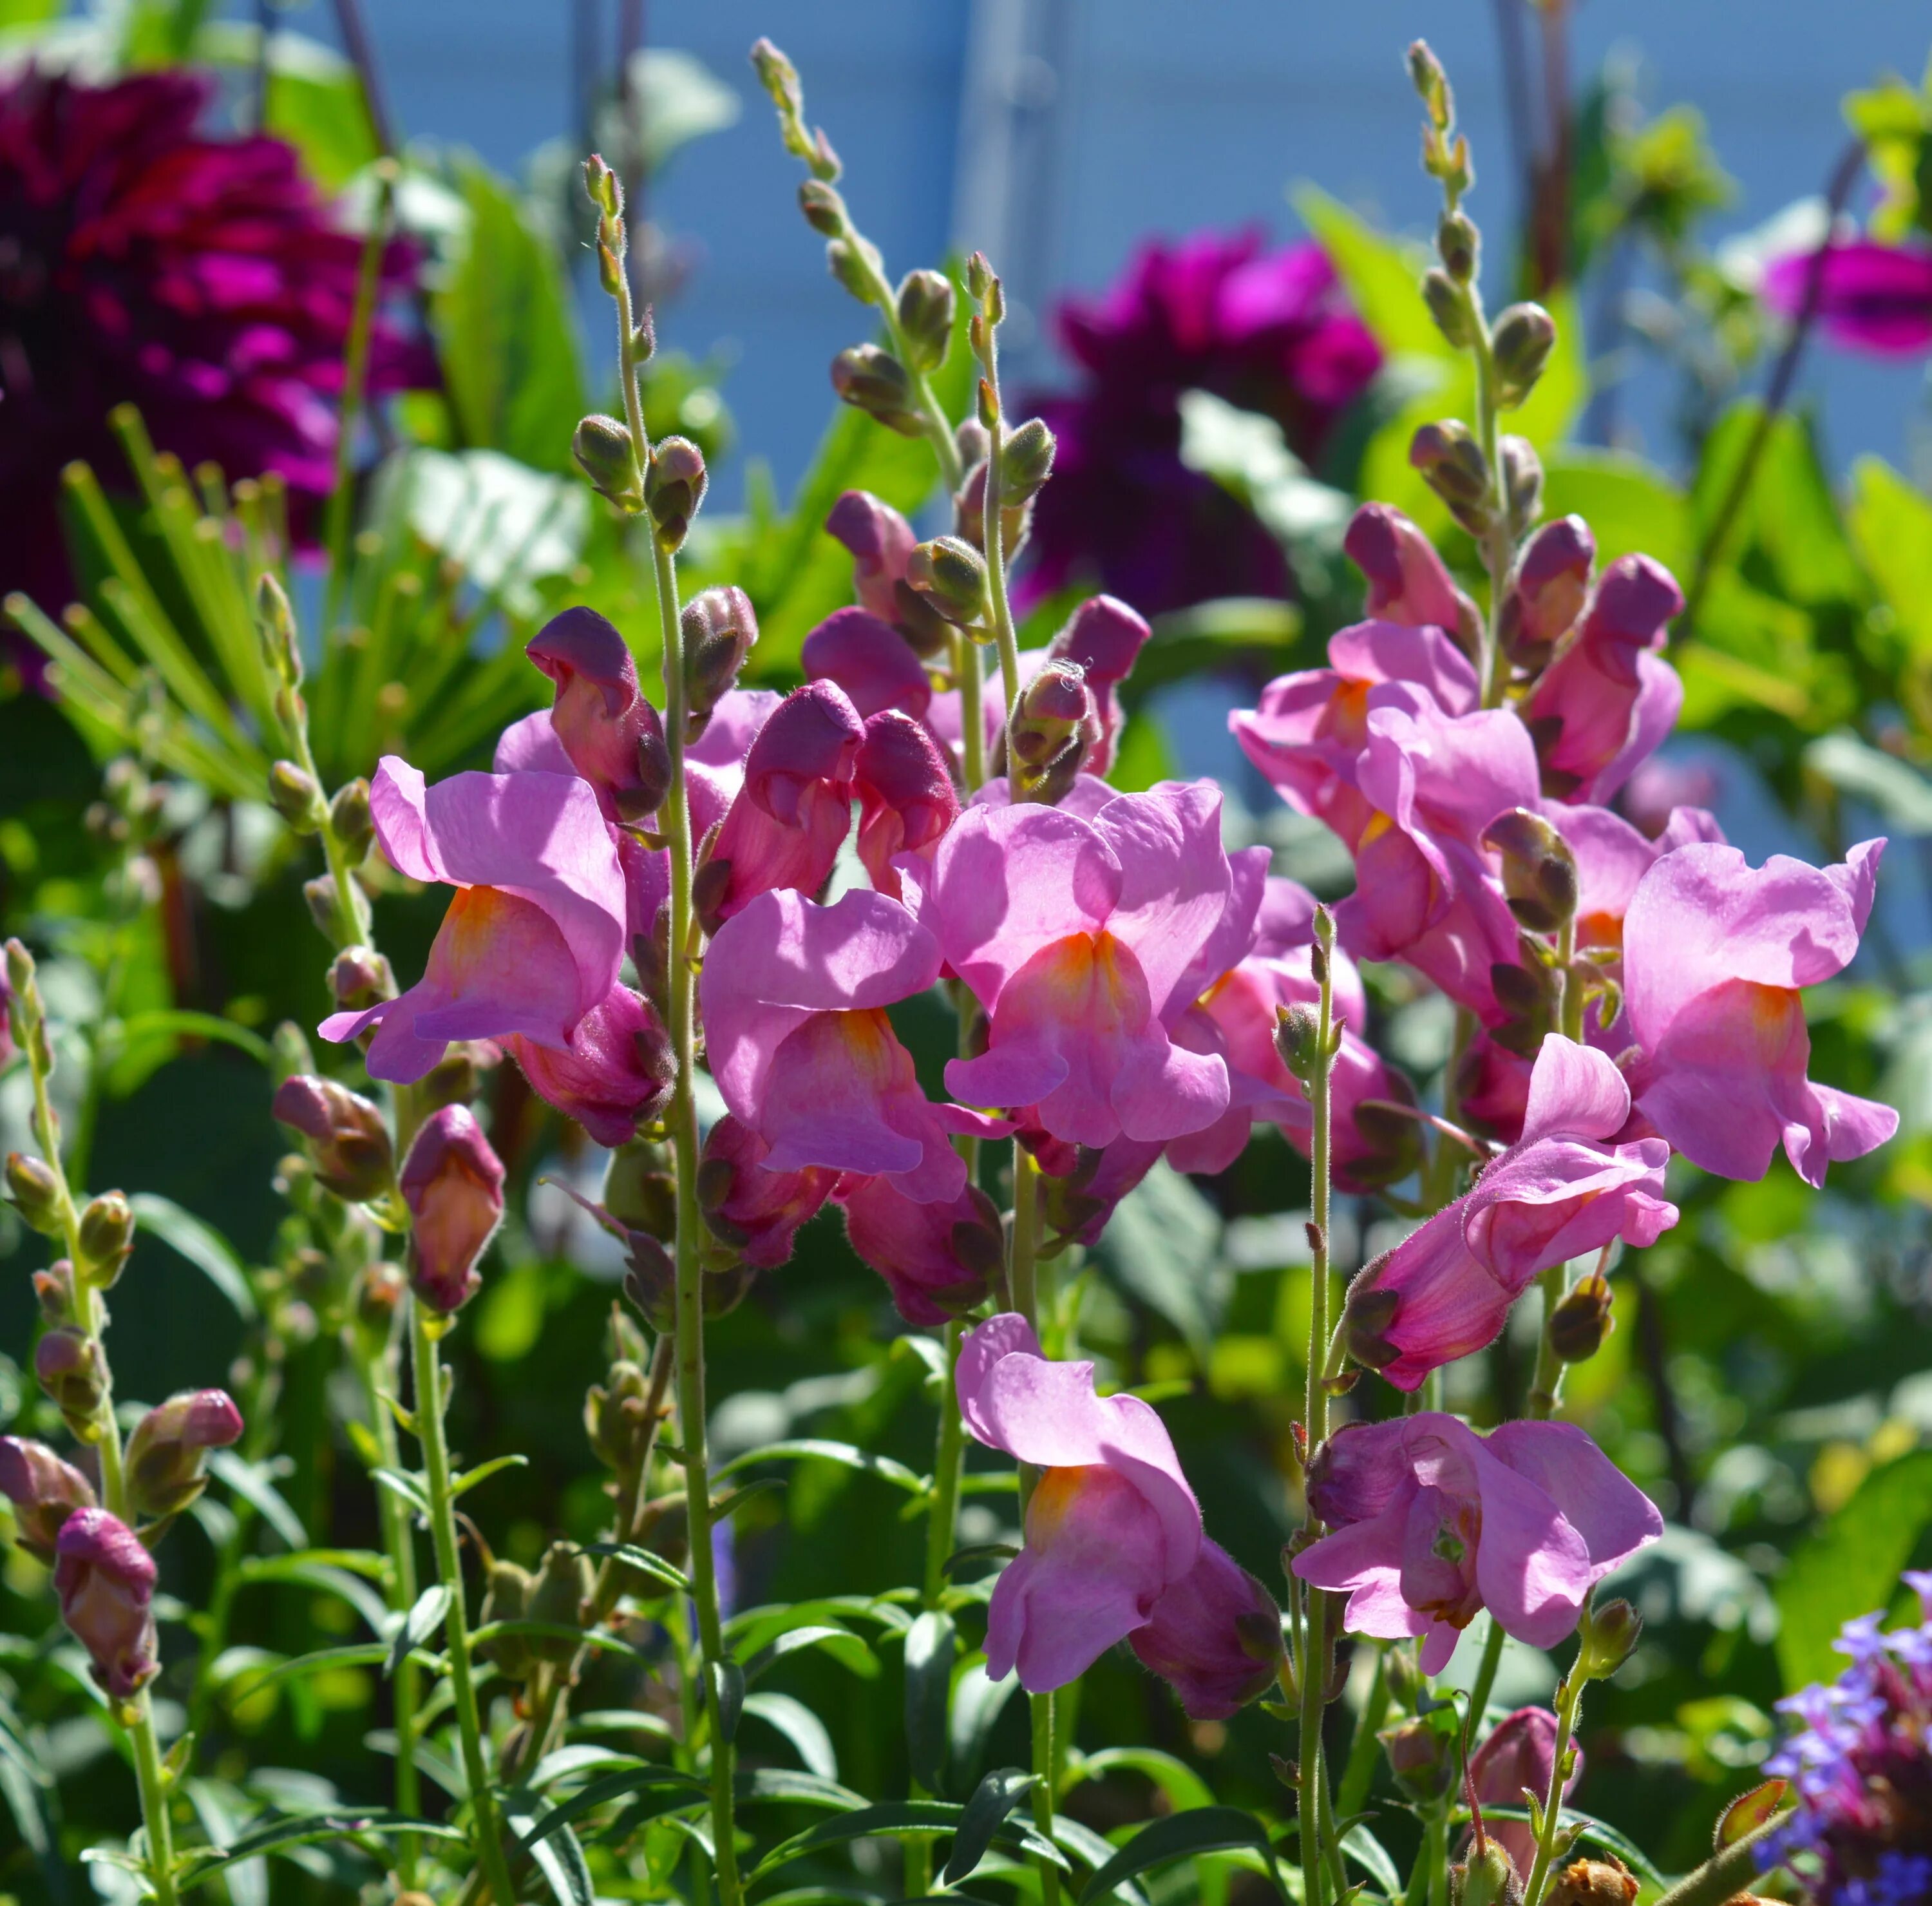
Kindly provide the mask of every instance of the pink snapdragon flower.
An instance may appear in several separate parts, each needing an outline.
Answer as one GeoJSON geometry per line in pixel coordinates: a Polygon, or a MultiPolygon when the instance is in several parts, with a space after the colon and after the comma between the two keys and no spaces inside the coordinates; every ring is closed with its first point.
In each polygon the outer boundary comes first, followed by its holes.
{"type": "Polygon", "coordinates": [[[1670,731],[1682,704],[1682,680],[1660,654],[1669,621],[1684,607],[1682,593],[1667,571],[1647,556],[1625,555],[1609,565],[1599,578],[1588,606],[1522,705],[1522,719],[1536,739],[1545,788],[1556,798],[1604,803],[1611,798],[1670,731]]]}
{"type": "Polygon", "coordinates": [[[1029,1109],[1025,1121],[1068,1143],[1100,1147],[1119,1137],[1162,1140],[1202,1129],[1220,1117],[1229,1101],[1225,1061],[1186,1051],[1170,1038],[1170,1028],[1192,1003],[1198,961],[1226,911],[1234,876],[1220,842],[1220,794],[1211,782],[1196,782],[1111,799],[1088,821],[1061,809],[980,806],[970,809],[942,841],[929,874],[907,859],[899,863],[948,964],[986,1009],[990,1043],[983,1055],[949,1062],[948,1088],[969,1104],[1029,1109]]]}
{"type": "MultiPolygon", "coordinates": [[[[1898,247],[1867,237],[1832,243],[1824,261],[1818,311],[1826,336],[1843,347],[1888,357],[1912,357],[1932,350],[1932,252],[1921,245],[1898,247]]],[[[1784,317],[1792,320],[1803,308],[1815,262],[1814,251],[1808,248],[1772,260],[1766,271],[1761,289],[1766,302],[1784,317]]]]}
{"type": "MultiPolygon", "coordinates": [[[[1539,1804],[1547,1796],[1554,1766],[1558,1724],[1556,1716],[1546,1708],[1527,1707],[1515,1711],[1497,1724],[1469,1757],[1468,1770],[1478,1802],[1484,1808],[1520,1808],[1526,1788],[1537,1795],[1539,1804]]],[[[1534,1837],[1526,1823],[1498,1819],[1486,1823],[1486,1835],[1508,1852],[1520,1877],[1530,1873],[1537,1850],[1534,1837]]],[[[1562,1788],[1566,1797],[1573,1792],[1584,1770],[1583,1752],[1573,1744],[1571,1763],[1562,1788]]]]}
{"type": "Polygon", "coordinates": [[[826,532],[845,546],[854,558],[855,588],[860,606],[894,629],[918,656],[941,654],[949,645],[950,630],[928,602],[904,581],[908,561],[920,538],[901,512],[866,491],[848,491],[841,496],[825,521],[826,532]]]}
{"type": "Polygon", "coordinates": [[[830,680],[842,689],[862,718],[868,718],[884,709],[896,709],[916,719],[923,718],[933,699],[932,683],[922,662],[894,627],[863,607],[840,608],[806,636],[800,658],[807,680],[830,680]]]}
{"type": "Polygon", "coordinates": [[[1647,1245],[1678,1220],[1678,1209],[1662,1196],[1670,1148],[1658,1138],[1614,1142],[1630,1116],[1630,1093],[1613,1062],[1604,1054],[1552,1033],[1544,1038],[1532,1075],[1520,1139],[1483,1169],[1473,1187],[1360,1274],[1348,1290],[1344,1325],[1350,1353],[1406,1391],[1418,1388],[1429,1373],[1486,1346],[1498,1334],[1510,1305],[1541,1271],[1619,1239],[1632,1246],[1647,1245]]]}
{"type": "Polygon", "coordinates": [[[104,1508],[86,1505],[65,1518],[56,1539],[54,1582],[64,1622],[88,1652],[95,1680],[115,1700],[129,1700],[159,1673],[158,1633],[152,1605],[158,1572],[152,1557],[130,1528],[104,1508]]]}
{"type": "Polygon", "coordinates": [[[1630,1077],[1639,1112],[1672,1145],[1706,1170],[1740,1180],[1762,1178],[1780,1139],[1794,1169],[1812,1185],[1822,1185],[1828,1163],[1859,1157],[1892,1136],[1899,1120],[1891,1108],[1811,1081],[1802,989],[1834,977],[1852,960],[1870,910],[1883,839],[1856,845],[1845,861],[1820,870],[1780,855],[1753,869],[1735,847],[1695,843],[1663,857],[1643,878],[1624,920],[1624,988],[1628,1026],[1642,1049],[1630,1077]]]}
{"type": "Polygon", "coordinates": [[[578,1021],[562,1051],[514,1033],[503,1039],[504,1049],[518,1064],[532,1090],[554,1109],[580,1124],[599,1145],[615,1148],[634,1136],[638,1124],[653,1120],[667,1104],[676,1082],[676,1063],[668,1034],[654,1010],[638,994],[620,983],[578,1021]]]}
{"type": "Polygon", "coordinates": [[[1351,1423],[1329,1439],[1311,1465],[1307,1486],[1310,1508],[1333,1530],[1293,1559],[1294,1574],[1316,1586],[1348,1595],[1344,1623],[1350,1631],[1381,1638],[1424,1637],[1420,1664],[1424,1674],[1440,1674],[1449,1664],[1462,1631],[1484,1607],[1509,1635],[1538,1648],[1551,1649],[1575,1629],[1586,1597],[1598,1580],[1664,1532],[1659,1512],[1576,1426],[1555,1421],[1514,1421],[1483,1436],[1448,1414],[1428,1412],[1375,1424],[1351,1423]]]}
{"type": "Polygon", "coordinates": [[[668,749],[658,713],[642,693],[634,659],[621,633],[605,618],[586,607],[574,607],[554,617],[527,646],[525,654],[556,686],[550,723],[554,735],[576,772],[592,785],[607,815],[614,820],[640,821],[656,810],[663,797],[670,770],[668,749]]]}
{"type": "Polygon", "coordinates": [[[325,1019],[322,1037],[338,1043],[377,1027],[365,1060],[371,1077],[406,1084],[422,1078],[439,1063],[450,1040],[521,1038],[564,1052],[580,1020],[610,995],[626,946],[626,894],[616,849],[592,786],[580,779],[541,773],[459,774],[428,788],[418,770],[394,756],[383,758],[370,789],[376,839],[396,870],[415,880],[453,884],[458,890],[430,951],[423,979],[398,998],[325,1019]]]}
{"type": "Polygon", "coordinates": [[[1472,601],[1455,584],[1426,535],[1402,512],[1385,503],[1366,503],[1357,510],[1343,538],[1343,551],[1364,577],[1367,614],[1371,619],[1413,627],[1435,626],[1472,648],[1481,629],[1479,614],[1472,601]]]}
{"type": "Polygon", "coordinates": [[[467,1106],[452,1103],[434,1112],[416,1134],[399,1178],[399,1188],[412,1219],[410,1262],[412,1286],[418,1298],[442,1316],[452,1314],[481,1288],[476,1265],[502,1220],[505,1169],[467,1106]]]}
{"type": "Polygon", "coordinates": [[[854,770],[860,814],[856,850],[875,888],[895,899],[902,897],[902,884],[894,863],[902,854],[910,854],[928,862],[960,812],[957,792],[938,744],[926,727],[903,712],[888,708],[869,716],[854,770]]]}
{"type": "Polygon", "coordinates": [[[754,1130],[729,1113],[716,1121],[705,1136],[696,1185],[701,1215],[711,1233],[753,1268],[774,1268],[792,1255],[797,1230],[818,1212],[839,1180],[837,1171],[819,1166],[785,1171],[768,1167],[769,1149],[754,1130]]]}
{"type": "Polygon", "coordinates": [[[834,1195],[845,1215],[848,1239],[855,1253],[885,1279],[901,1316],[914,1325],[941,1325],[983,1303],[1004,1271],[1004,1235],[1000,1213],[986,1194],[969,1184],[953,1199],[922,1202],[905,1196],[888,1178],[852,1174],[842,1178],[834,1195]]]}
{"type": "Polygon", "coordinates": [[[1047,659],[1077,663],[1094,698],[1100,737],[1083,764],[1083,772],[1103,776],[1111,764],[1123,718],[1114,692],[1127,678],[1151,632],[1148,623],[1130,605],[1114,596],[1102,594],[1082,602],[1048,645],[1047,659]]]}
{"type": "Polygon", "coordinates": [[[1024,1547],[996,1583],[988,1607],[986,1673],[995,1680],[1017,1669],[1022,1687],[1037,1693],[1067,1685],[1119,1640],[1126,1639],[1144,1664],[1171,1682],[1196,1718],[1225,1718],[1275,1682],[1283,1656],[1280,1611],[1266,1590],[1202,1532],[1199,1510],[1160,1419],[1148,1404],[1130,1396],[1097,1397],[1090,1363],[1054,1363],[1043,1358],[1032,1328],[1011,1312],[989,1319],[964,1340],[956,1371],[961,1418],[976,1440],[1043,1469],[1026,1511],[1024,1547]]]}
{"type": "Polygon", "coordinates": [[[962,1108],[931,1103],[884,1009],[934,985],[942,963],[938,941],[903,906],[882,895],[858,890],[823,908],[789,890],[760,895],[719,930],[705,962],[700,989],[710,1063],[728,1109],[768,1148],[763,1168],[782,1173],[813,1166],[889,1178],[902,1194],[918,1202],[951,1201],[965,1189],[965,1166],[950,1141],[955,1132],[992,1133],[1006,1129],[962,1108]]]}

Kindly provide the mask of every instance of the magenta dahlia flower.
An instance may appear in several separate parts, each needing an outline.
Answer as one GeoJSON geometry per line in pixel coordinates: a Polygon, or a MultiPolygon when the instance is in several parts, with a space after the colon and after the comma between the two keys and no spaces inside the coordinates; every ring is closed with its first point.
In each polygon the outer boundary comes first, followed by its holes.
{"type": "MultiPolygon", "coordinates": [[[[298,499],[325,494],[332,482],[338,391],[356,294],[362,240],[332,225],[292,148],[272,137],[214,137],[196,131],[213,88],[206,78],[179,72],[145,73],[98,88],[31,68],[0,83],[0,590],[23,589],[51,606],[63,600],[69,579],[56,515],[60,470],[72,459],[86,459],[112,486],[123,467],[107,416],[122,401],[136,405],[155,443],[189,464],[212,461],[232,479],[277,473],[298,499]]],[[[376,335],[371,388],[392,388],[414,379],[422,366],[394,330],[384,324],[376,335]]],[[[412,267],[410,249],[397,245],[384,263],[390,284],[404,283],[412,267]]]]}

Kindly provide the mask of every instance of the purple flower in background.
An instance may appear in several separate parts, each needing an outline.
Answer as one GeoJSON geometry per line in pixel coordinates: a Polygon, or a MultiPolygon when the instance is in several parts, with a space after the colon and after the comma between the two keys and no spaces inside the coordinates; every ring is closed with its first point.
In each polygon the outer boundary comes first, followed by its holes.
{"type": "MultiPolygon", "coordinates": [[[[212,91],[207,80],[180,71],[142,73],[99,88],[28,68],[0,85],[0,379],[6,422],[0,433],[0,515],[8,525],[0,559],[0,590],[22,588],[52,609],[64,602],[70,581],[56,516],[62,467],[83,458],[112,485],[123,468],[108,413],[124,401],[136,405],[154,443],[190,465],[212,460],[232,479],[276,473],[298,499],[320,497],[332,486],[345,342],[352,319],[362,239],[332,226],[292,147],[271,137],[221,139],[196,131],[212,91]]],[[[380,390],[421,379],[414,356],[388,325],[376,326],[371,386],[380,390]]],[[[413,257],[399,244],[384,261],[392,286],[407,279],[413,257]]]]}
{"type": "Polygon", "coordinates": [[[1069,300],[1058,314],[1061,343],[1087,376],[1077,394],[1035,405],[1058,437],[1054,479],[1036,500],[1024,593],[1034,599],[1074,582],[1093,582],[1150,615],[1217,596],[1287,594],[1289,581],[1280,547],[1248,511],[1210,479],[1181,463],[1181,393],[1198,389],[1275,419],[1298,455],[1312,460],[1341,412],[1366,388],[1382,362],[1374,338],[1348,308],[1328,257],[1312,243],[1268,251],[1258,230],[1207,234],[1144,247],[1120,282],[1096,301],[1069,300]]]}
{"type": "MultiPolygon", "coordinates": [[[[1862,239],[1830,246],[1823,263],[1817,316],[1828,339],[1846,348],[1889,357],[1913,356],[1932,350],[1932,251],[1918,246],[1900,247],[1862,239]]],[[[1773,259],[1766,268],[1761,290],[1766,302],[1781,316],[1794,319],[1802,308],[1816,254],[1810,248],[1773,259]]]]}

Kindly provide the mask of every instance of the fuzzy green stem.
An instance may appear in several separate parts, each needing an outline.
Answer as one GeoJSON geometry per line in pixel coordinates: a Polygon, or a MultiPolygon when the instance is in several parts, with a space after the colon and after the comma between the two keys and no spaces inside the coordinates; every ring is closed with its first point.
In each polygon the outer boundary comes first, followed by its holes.
{"type": "Polygon", "coordinates": [[[1559,1005],[1559,1026],[1563,1036],[1580,1045],[1584,1041],[1584,991],[1575,968],[1575,922],[1574,916],[1564,920],[1558,932],[1556,950],[1559,1005]]]}
{"type": "Polygon", "coordinates": [[[1514,551],[1500,451],[1498,377],[1487,323],[1478,289],[1472,284],[1466,290],[1477,386],[1478,434],[1490,473],[1491,527],[1478,541],[1490,584],[1480,667],[1484,708],[1500,706],[1508,678],[1508,667],[1500,638],[1500,618],[1514,551]]]}
{"type": "MultiPolygon", "coordinates": [[[[989,317],[984,318],[983,392],[991,397],[982,407],[989,435],[982,513],[988,596],[1000,659],[1006,722],[1011,724],[1020,692],[1018,649],[1006,577],[1002,507],[1006,432],[999,398],[996,323],[989,317]]],[[[1007,751],[1010,792],[1015,803],[1021,800],[1024,770],[1017,754],[1010,745],[1007,751]]],[[[970,715],[962,713],[963,723],[970,715]]]]}
{"type": "Polygon", "coordinates": [[[928,1520],[923,1590],[924,1605],[929,1609],[938,1606],[945,1585],[945,1565],[954,1547],[964,1454],[964,1429],[958,1406],[956,1383],[957,1361],[965,1331],[964,1322],[956,1319],[946,1325],[944,1343],[944,1374],[942,1380],[932,1500],[928,1520]]]}
{"type": "Polygon", "coordinates": [[[1425,1874],[1426,1906],[1448,1906],[1449,1892],[1449,1839],[1447,1809],[1438,1806],[1426,1817],[1421,1870],[1425,1874]]]}
{"type": "Polygon", "coordinates": [[[1559,1829],[1564,1786],[1564,1763],[1574,1733],[1584,1680],[1574,1667],[1558,1691],[1551,1778],[1544,1802],[1542,1828],[1538,1837],[1536,1855],[1524,1891],[1525,1906],[1538,1906],[1543,1898],[1554,1856],[1555,1844],[1559,1829]]]}
{"type": "MultiPolygon", "coordinates": [[[[1055,1811],[1056,1761],[1055,1696],[1052,1691],[1030,1695],[1034,1772],[1038,1777],[1030,1796],[1035,1827],[1048,1839],[1053,1838],[1055,1811]]],[[[1042,1855],[1036,1859],[1035,1868],[1040,1878],[1042,1906],[1058,1906],[1060,1897],[1060,1869],[1042,1855]]]]}
{"type": "Polygon", "coordinates": [[[474,1849],[497,1906],[516,1906],[516,1896],[508,1871],[483,1742],[483,1731],[471,1662],[469,1626],[444,1421],[447,1399],[438,1342],[442,1327],[413,1297],[406,1298],[412,1342],[415,1415],[430,1505],[429,1522],[440,1581],[451,1592],[446,1631],[453,1704],[472,1815],[474,1849]]]}
{"type": "Polygon", "coordinates": [[[148,1870],[158,1906],[175,1906],[177,1894],[173,1877],[174,1852],[165,1778],[148,1694],[145,1689],[134,1699],[133,1719],[128,1724],[148,1843],[148,1870]]]}
{"type": "Polygon", "coordinates": [[[1534,1420],[1547,1420],[1553,1416],[1559,1401],[1565,1365],[1556,1352],[1552,1331],[1555,1313],[1567,1293],[1565,1265],[1558,1264],[1545,1269],[1538,1277],[1542,1298],[1542,1316],[1535,1370],[1526,1413],[1534,1420]]]}

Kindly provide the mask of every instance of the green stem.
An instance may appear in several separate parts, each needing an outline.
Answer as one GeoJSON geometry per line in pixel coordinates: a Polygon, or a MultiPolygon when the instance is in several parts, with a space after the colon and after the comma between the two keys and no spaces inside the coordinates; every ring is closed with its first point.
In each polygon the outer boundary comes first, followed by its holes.
{"type": "MultiPolygon", "coordinates": [[[[1056,1800],[1055,1697],[1052,1691],[1030,1695],[1033,1766],[1038,1779],[1032,1791],[1032,1811],[1036,1827],[1048,1839],[1053,1838],[1056,1800]]],[[[1040,1879],[1042,1906],[1058,1906],[1060,1895],[1060,1869],[1042,1854],[1036,1858],[1035,1866],[1040,1879]]]]}
{"type": "Polygon", "coordinates": [[[1556,951],[1559,1009],[1559,1026],[1563,1036],[1579,1044],[1584,1040],[1584,993],[1575,970],[1575,922],[1574,916],[1564,920],[1558,932],[1556,951]]]}
{"type": "Polygon", "coordinates": [[[966,1439],[958,1404],[956,1384],[957,1361],[966,1326],[956,1319],[946,1326],[944,1348],[944,1374],[942,1381],[934,1478],[934,1491],[928,1521],[923,1591],[924,1605],[929,1609],[938,1606],[945,1585],[944,1565],[954,1549],[966,1439]]]}
{"type": "Polygon", "coordinates": [[[985,784],[987,773],[982,709],[983,682],[980,647],[965,632],[955,629],[951,637],[953,673],[961,698],[963,771],[966,790],[969,796],[985,784]]]}
{"type": "Polygon", "coordinates": [[[441,1327],[412,1296],[404,1300],[409,1309],[413,1353],[414,1407],[430,1504],[430,1526],[440,1581],[451,1591],[446,1628],[452,1692],[471,1808],[475,1849],[497,1906],[516,1906],[483,1745],[483,1733],[470,1658],[468,1622],[444,1421],[446,1397],[437,1339],[441,1327]]]}
{"type": "Polygon", "coordinates": [[[1550,1783],[1544,1802],[1542,1829],[1538,1835],[1535,1857],[1524,1891],[1525,1906],[1538,1906],[1544,1892],[1554,1855],[1555,1844],[1559,1829],[1564,1784],[1564,1766],[1574,1735],[1584,1680],[1574,1667],[1559,1690],[1556,1716],[1557,1722],[1550,1783]]]}
{"type": "Polygon", "coordinates": [[[1426,1817],[1422,1856],[1427,1906],[1447,1906],[1449,1894],[1449,1835],[1446,1808],[1438,1808],[1426,1817]]]}
{"type": "MultiPolygon", "coordinates": [[[[989,320],[985,322],[984,382],[992,397],[987,425],[989,436],[982,514],[988,594],[1000,660],[1006,722],[1011,722],[1020,693],[1018,650],[1005,572],[1002,497],[1006,434],[998,389],[997,326],[989,320]]],[[[1016,752],[1010,746],[1007,751],[1010,793],[1016,803],[1021,799],[1024,770],[1016,752]]]]}
{"type": "Polygon", "coordinates": [[[1481,1727],[1492,1694],[1507,1637],[1502,1625],[1492,1617],[1476,1679],[1471,1692],[1468,1711],[1469,1733],[1472,1736],[1481,1727]]]}
{"type": "Polygon", "coordinates": [[[1479,290],[1472,284],[1466,290],[1476,376],[1478,437],[1490,473],[1492,527],[1479,541],[1490,585],[1480,667],[1484,708],[1499,707],[1508,678],[1508,667],[1498,635],[1501,615],[1514,551],[1500,450],[1497,370],[1479,290]]]}
{"type": "Polygon", "coordinates": [[[1013,1208],[1009,1277],[1012,1306],[1039,1333],[1040,1323],[1037,1271],[1038,1168],[1030,1154],[1016,1140],[1012,1158],[1013,1208]]]}
{"type": "Polygon", "coordinates": [[[174,1906],[177,1896],[173,1877],[174,1854],[166,1788],[148,1695],[145,1689],[136,1697],[128,1730],[133,1751],[143,1820],[148,1840],[148,1870],[158,1906],[174,1906]]]}
{"type": "Polygon", "coordinates": [[[1559,1401],[1565,1365],[1556,1353],[1552,1330],[1555,1312],[1566,1294],[1567,1266],[1558,1263],[1540,1273],[1538,1280],[1542,1296],[1543,1313],[1534,1373],[1527,1408],[1528,1416],[1534,1420],[1547,1420],[1553,1416],[1559,1401]]]}
{"type": "Polygon", "coordinates": [[[1349,1751],[1334,1803],[1338,1817],[1347,1820],[1361,1811],[1376,1772],[1380,1743],[1376,1737],[1387,1717],[1392,1701],[1386,1673],[1386,1649],[1377,1645],[1374,1675],[1352,1739],[1349,1751]]]}

